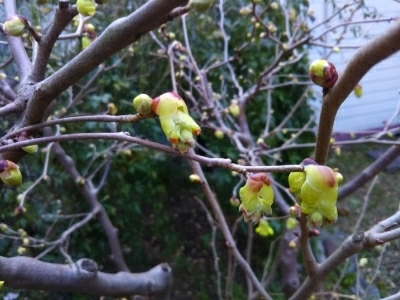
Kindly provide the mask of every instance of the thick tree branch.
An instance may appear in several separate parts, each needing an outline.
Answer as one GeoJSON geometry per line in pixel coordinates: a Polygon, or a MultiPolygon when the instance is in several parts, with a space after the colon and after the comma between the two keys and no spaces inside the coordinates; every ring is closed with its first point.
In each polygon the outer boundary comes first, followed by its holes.
{"type": "Polygon", "coordinates": [[[44,111],[51,102],[62,92],[77,81],[82,77],[87,74],[112,55],[136,41],[143,35],[155,28],[168,21],[170,17],[169,13],[175,8],[186,4],[187,0],[153,0],[146,3],[128,16],[117,20],[110,24],[104,32],[86,49],[80,53],[67,64],[55,73],[37,85],[28,104],[27,109],[20,126],[25,126],[35,124],[41,121],[44,111]]]}
{"type": "Polygon", "coordinates": [[[338,110],[340,106],[365,74],[375,65],[396,52],[400,49],[400,43],[397,42],[400,40],[400,19],[389,29],[380,36],[359,49],[347,65],[345,69],[340,75],[338,80],[333,87],[324,97],[322,106],[315,150],[315,161],[320,164],[325,164],[326,162],[334,121],[338,110]]]}
{"type": "Polygon", "coordinates": [[[10,258],[0,257],[0,280],[5,281],[5,285],[13,288],[54,291],[73,291],[98,296],[105,296],[120,297],[128,295],[137,295],[150,296],[159,299],[169,299],[172,285],[172,275],[171,268],[166,264],[160,264],[146,272],[134,274],[125,272],[121,272],[114,274],[110,274],[99,272],[97,264],[93,261],[89,259],[82,259],[78,261],[73,265],[63,265],[44,262],[28,257],[16,257],[10,258]]]}

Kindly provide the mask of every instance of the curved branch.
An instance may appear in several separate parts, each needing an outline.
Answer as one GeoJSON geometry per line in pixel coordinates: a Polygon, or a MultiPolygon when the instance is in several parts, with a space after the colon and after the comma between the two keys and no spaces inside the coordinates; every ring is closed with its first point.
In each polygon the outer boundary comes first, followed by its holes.
{"type": "Polygon", "coordinates": [[[321,112],[315,151],[315,161],[319,164],[325,164],[326,162],[334,121],[338,110],[340,106],[351,92],[356,85],[367,72],[375,65],[396,52],[400,49],[400,45],[398,42],[400,39],[400,21],[397,21],[394,26],[378,37],[359,49],[350,61],[334,86],[324,97],[321,112]]]}
{"type": "Polygon", "coordinates": [[[172,285],[172,271],[168,264],[165,263],[158,265],[146,272],[133,274],[125,272],[121,272],[114,274],[99,272],[97,264],[93,261],[89,259],[82,259],[78,261],[73,265],[64,265],[44,262],[28,257],[16,257],[10,258],[0,257],[0,278],[6,278],[5,285],[13,288],[37,290],[78,292],[98,296],[105,296],[120,297],[128,295],[154,296],[158,299],[169,299],[172,285]]]}

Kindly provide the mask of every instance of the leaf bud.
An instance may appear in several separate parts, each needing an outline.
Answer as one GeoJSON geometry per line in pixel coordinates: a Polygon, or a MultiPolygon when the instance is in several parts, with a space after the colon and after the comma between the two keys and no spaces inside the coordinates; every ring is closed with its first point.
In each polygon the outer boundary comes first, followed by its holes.
{"type": "Polygon", "coordinates": [[[361,98],[363,93],[363,89],[361,85],[359,84],[358,84],[354,87],[353,91],[355,95],[357,98],[361,98]]]}
{"type": "Polygon", "coordinates": [[[4,33],[13,36],[21,36],[23,33],[28,24],[28,22],[25,17],[24,17],[20,15],[14,15],[5,21],[3,25],[3,29],[4,33]]]}
{"type": "Polygon", "coordinates": [[[80,14],[84,16],[92,16],[95,14],[96,6],[95,2],[92,0],[77,0],[76,5],[77,5],[77,9],[80,14]]]}
{"type": "Polygon", "coordinates": [[[201,183],[201,179],[199,175],[197,174],[191,174],[189,177],[190,182],[195,183],[201,183]]]}
{"type": "Polygon", "coordinates": [[[240,201],[237,197],[233,196],[230,198],[230,203],[233,207],[237,207],[240,206],[240,201]]]}
{"type": "Polygon", "coordinates": [[[145,94],[141,94],[139,95],[133,99],[133,106],[137,112],[141,115],[146,115],[151,113],[152,111],[152,103],[153,99],[147,95],[145,94]]]}
{"type": "Polygon", "coordinates": [[[21,255],[25,253],[26,252],[26,248],[21,246],[19,248],[18,246],[17,252],[20,256],[21,255]]]}
{"type": "Polygon", "coordinates": [[[286,221],[286,228],[290,230],[292,230],[296,228],[297,226],[297,220],[295,218],[291,217],[289,217],[286,221]]]}
{"type": "Polygon", "coordinates": [[[114,103],[110,103],[107,105],[108,111],[108,113],[111,115],[116,115],[118,113],[118,109],[116,105],[114,103]]]}
{"type": "Polygon", "coordinates": [[[251,14],[252,12],[251,7],[250,9],[247,5],[246,7],[241,8],[239,12],[242,16],[247,16],[251,14]]]}
{"type": "Polygon", "coordinates": [[[22,146],[22,150],[23,150],[28,153],[32,154],[37,152],[38,150],[38,145],[34,144],[36,145],[31,145],[23,147],[22,146]]]}
{"type": "Polygon", "coordinates": [[[274,2],[273,1],[270,5],[270,8],[274,10],[277,10],[279,7],[278,3],[274,2]]]}
{"type": "Polygon", "coordinates": [[[190,0],[189,3],[189,7],[193,9],[198,12],[205,12],[213,6],[214,0],[190,0]]]}
{"type": "Polygon", "coordinates": [[[331,63],[325,60],[320,59],[312,62],[309,67],[309,76],[312,82],[326,89],[332,88],[336,82],[338,78],[338,74],[334,65],[331,63]]]}
{"type": "Polygon", "coordinates": [[[214,136],[218,139],[223,139],[224,137],[224,133],[220,130],[215,130],[214,132],[214,136]]]}
{"type": "Polygon", "coordinates": [[[8,230],[8,226],[6,224],[2,223],[0,223],[0,229],[3,233],[7,231],[8,230]]]}
{"type": "Polygon", "coordinates": [[[228,109],[229,113],[234,117],[238,117],[240,113],[240,108],[238,104],[238,101],[236,99],[232,99],[234,100],[231,100],[231,103],[228,109]]]}

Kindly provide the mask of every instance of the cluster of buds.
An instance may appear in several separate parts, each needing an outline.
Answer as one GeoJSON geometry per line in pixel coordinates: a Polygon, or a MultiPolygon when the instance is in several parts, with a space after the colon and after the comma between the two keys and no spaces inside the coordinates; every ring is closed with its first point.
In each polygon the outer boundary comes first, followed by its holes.
{"type": "Polygon", "coordinates": [[[329,89],[333,87],[336,82],[338,78],[338,74],[334,65],[326,60],[320,60],[322,59],[313,61],[309,67],[309,76],[312,82],[324,88],[325,89],[329,89]]]}
{"type": "Polygon", "coordinates": [[[308,217],[309,224],[315,227],[323,226],[336,221],[338,216],[336,204],[338,193],[338,185],[343,179],[342,175],[339,173],[326,166],[318,165],[314,160],[307,158],[300,164],[304,168],[304,172],[292,172],[289,176],[289,181],[290,191],[295,194],[302,213],[309,216],[308,217]]]}
{"type": "Polygon", "coordinates": [[[77,5],[77,9],[80,14],[84,16],[93,16],[95,13],[96,7],[96,3],[92,0],[77,0],[76,5],[77,5]]]}
{"type": "Polygon", "coordinates": [[[258,173],[256,174],[250,174],[245,185],[239,191],[240,199],[242,203],[239,207],[239,211],[243,213],[244,218],[246,222],[250,222],[257,223],[264,214],[272,214],[271,206],[273,202],[274,196],[273,190],[268,176],[264,173],[258,173]]]}
{"type": "Polygon", "coordinates": [[[18,186],[22,184],[22,176],[18,165],[8,160],[0,160],[0,178],[5,185],[10,186],[18,186]]]}
{"type": "Polygon", "coordinates": [[[274,235],[274,231],[272,227],[270,225],[266,218],[262,218],[259,222],[259,223],[255,230],[256,233],[264,237],[270,236],[274,235]]]}
{"type": "Polygon", "coordinates": [[[6,34],[13,36],[22,36],[22,35],[27,27],[29,27],[29,23],[25,17],[21,15],[14,15],[6,20],[3,25],[2,27],[2,31],[6,34]]]}
{"type": "Polygon", "coordinates": [[[167,92],[153,99],[151,99],[148,95],[142,94],[138,96],[133,100],[133,104],[138,113],[143,115],[151,113],[151,111],[159,117],[161,128],[174,149],[176,149],[182,153],[186,153],[189,149],[194,146],[195,141],[193,135],[199,135],[201,131],[200,127],[189,114],[188,109],[183,99],[178,94],[171,92],[167,92]]]}

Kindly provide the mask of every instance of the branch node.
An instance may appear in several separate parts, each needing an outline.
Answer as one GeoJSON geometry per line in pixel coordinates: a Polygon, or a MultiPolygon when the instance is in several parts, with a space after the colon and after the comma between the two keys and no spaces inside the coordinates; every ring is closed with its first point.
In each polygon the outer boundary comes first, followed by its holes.
{"type": "Polygon", "coordinates": [[[362,242],[364,238],[365,237],[364,232],[358,232],[354,234],[351,239],[353,243],[354,243],[358,244],[362,242]]]}
{"type": "Polygon", "coordinates": [[[98,266],[96,262],[90,259],[84,258],[85,259],[80,259],[76,264],[81,268],[79,269],[86,271],[85,273],[88,272],[92,276],[96,275],[98,270],[98,266]]]}

